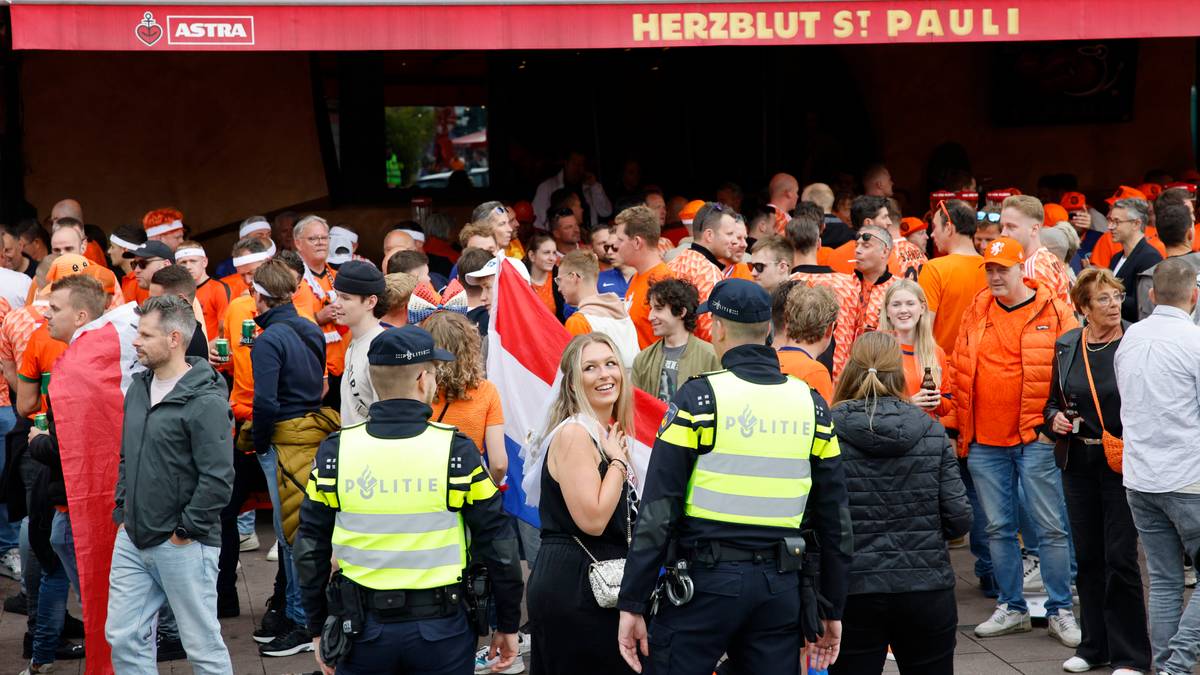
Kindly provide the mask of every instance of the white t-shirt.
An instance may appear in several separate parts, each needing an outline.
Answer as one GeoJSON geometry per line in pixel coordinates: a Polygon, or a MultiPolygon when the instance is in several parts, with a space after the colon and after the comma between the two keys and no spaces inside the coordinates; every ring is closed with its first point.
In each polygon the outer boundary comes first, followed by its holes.
{"type": "Polygon", "coordinates": [[[151,407],[155,406],[163,400],[175,387],[182,378],[190,369],[190,365],[177,376],[173,378],[164,380],[156,376],[152,377],[150,388],[150,401],[151,407]]]}
{"type": "Polygon", "coordinates": [[[341,401],[340,415],[343,427],[360,423],[366,420],[370,406],[377,399],[369,374],[369,364],[367,358],[370,345],[374,338],[383,332],[385,328],[377,324],[362,335],[353,335],[345,353],[344,370],[340,385],[341,401]]]}

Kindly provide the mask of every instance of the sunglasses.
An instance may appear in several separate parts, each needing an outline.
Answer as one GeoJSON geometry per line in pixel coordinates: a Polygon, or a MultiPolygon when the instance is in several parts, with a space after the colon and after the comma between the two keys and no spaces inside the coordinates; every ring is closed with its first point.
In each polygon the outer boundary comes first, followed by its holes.
{"type": "Polygon", "coordinates": [[[979,211],[977,213],[977,221],[982,222],[986,220],[991,223],[998,224],[1001,219],[1000,213],[993,212],[979,211]]]}
{"type": "Polygon", "coordinates": [[[136,259],[131,263],[131,267],[135,269],[145,269],[150,265],[154,263],[158,262],[162,259],[156,258],[152,258],[150,259],[136,259]]]}
{"type": "Polygon", "coordinates": [[[773,265],[777,265],[784,264],[785,261],[777,261],[772,263],[760,262],[755,262],[749,263],[749,267],[754,273],[761,274],[768,268],[773,265]]]}
{"type": "Polygon", "coordinates": [[[619,244],[606,243],[601,245],[603,250],[615,252],[619,249],[619,244]]]}
{"type": "Polygon", "coordinates": [[[857,235],[855,239],[864,243],[868,243],[873,240],[878,240],[881,244],[886,245],[886,243],[877,235],[870,233],[861,233],[857,235]]]}
{"type": "Polygon", "coordinates": [[[951,218],[946,207],[946,203],[943,199],[943,201],[939,202],[938,208],[944,217],[945,221],[943,222],[946,224],[952,224],[951,218]]]}

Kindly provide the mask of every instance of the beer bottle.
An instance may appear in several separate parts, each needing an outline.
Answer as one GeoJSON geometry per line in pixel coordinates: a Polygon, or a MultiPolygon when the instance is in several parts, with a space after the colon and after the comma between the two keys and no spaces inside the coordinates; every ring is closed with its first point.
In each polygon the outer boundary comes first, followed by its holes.
{"type": "Polygon", "coordinates": [[[937,389],[937,385],[933,377],[932,371],[932,367],[924,367],[924,376],[920,388],[923,390],[933,391],[937,389]]]}

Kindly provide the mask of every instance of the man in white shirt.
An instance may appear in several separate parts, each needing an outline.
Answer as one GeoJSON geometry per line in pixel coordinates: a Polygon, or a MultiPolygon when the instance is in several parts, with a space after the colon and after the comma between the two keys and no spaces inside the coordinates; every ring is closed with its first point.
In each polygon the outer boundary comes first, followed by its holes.
{"type": "Polygon", "coordinates": [[[612,205],[601,184],[592,173],[588,172],[586,166],[586,157],[580,152],[572,150],[567,157],[561,171],[542,182],[537,189],[532,203],[535,217],[534,227],[543,231],[548,229],[548,211],[551,206],[551,195],[557,190],[566,186],[577,186],[588,204],[590,216],[587,224],[589,230],[596,226],[601,218],[607,218],[612,212],[612,205]]]}
{"type": "Polygon", "coordinates": [[[1150,581],[1149,620],[1155,671],[1174,674],[1191,673],[1200,658],[1200,600],[1194,599],[1184,608],[1183,556],[1200,557],[1200,458],[1195,441],[1200,432],[1200,351],[1200,329],[1190,317],[1199,295],[1196,269],[1179,258],[1169,258],[1156,266],[1150,296],[1156,307],[1150,316],[1128,328],[1114,358],[1117,382],[1122,401],[1121,416],[1124,443],[1123,462],[1124,484],[1135,524],[1145,550],[1150,581]]]}
{"type": "Polygon", "coordinates": [[[352,260],[342,264],[332,285],[338,297],[336,323],[350,328],[351,338],[345,357],[345,366],[341,382],[340,413],[343,427],[366,421],[369,406],[377,399],[370,379],[367,355],[372,340],[385,330],[380,326],[380,320],[388,311],[386,283],[383,273],[370,262],[352,260]]]}

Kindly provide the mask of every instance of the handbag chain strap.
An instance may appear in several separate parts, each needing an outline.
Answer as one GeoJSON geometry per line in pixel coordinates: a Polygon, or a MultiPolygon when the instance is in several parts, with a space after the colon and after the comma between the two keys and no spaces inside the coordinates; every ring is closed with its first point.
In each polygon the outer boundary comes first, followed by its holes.
{"type": "MultiPolygon", "coordinates": [[[[626,505],[626,536],[627,550],[631,545],[632,536],[631,529],[632,488],[627,477],[625,478],[623,488],[626,505]]],[[[594,563],[600,562],[594,557],[586,546],[581,541],[578,536],[572,535],[572,537],[594,563]]],[[[611,462],[606,453],[601,448],[601,454],[604,459],[611,462]]]]}
{"type": "Polygon", "coordinates": [[[1105,427],[1102,412],[1093,378],[1088,355],[1086,336],[1086,329],[1083,330],[1082,337],[1082,341],[1085,348],[1083,355],[1085,370],[1094,404],[1100,423],[1102,433],[1107,433],[1105,427]]]}

